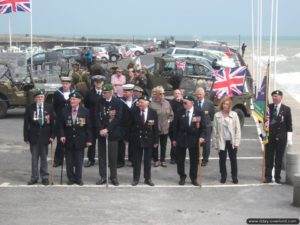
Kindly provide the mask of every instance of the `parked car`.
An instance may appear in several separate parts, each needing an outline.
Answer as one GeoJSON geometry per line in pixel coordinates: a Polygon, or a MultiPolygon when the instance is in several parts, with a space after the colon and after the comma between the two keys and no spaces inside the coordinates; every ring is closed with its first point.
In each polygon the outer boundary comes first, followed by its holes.
{"type": "Polygon", "coordinates": [[[104,47],[108,53],[109,57],[109,59],[111,62],[115,62],[121,60],[122,58],[121,54],[120,54],[118,49],[115,45],[109,44],[102,44],[101,47],[104,47]]]}
{"type": "MultiPolygon", "coordinates": [[[[123,45],[118,48],[123,49],[124,49],[126,53],[129,52],[135,53],[134,54],[135,56],[139,56],[145,54],[146,54],[146,52],[144,48],[140,46],[133,44],[125,44],[127,45],[123,45]]],[[[124,57],[124,54],[121,55],[124,57]]]]}
{"type": "Polygon", "coordinates": [[[103,62],[108,62],[109,60],[109,56],[108,51],[104,48],[106,47],[98,46],[78,46],[78,47],[82,53],[82,50],[85,48],[91,48],[92,51],[93,59],[97,59],[102,61],[103,62]]]}

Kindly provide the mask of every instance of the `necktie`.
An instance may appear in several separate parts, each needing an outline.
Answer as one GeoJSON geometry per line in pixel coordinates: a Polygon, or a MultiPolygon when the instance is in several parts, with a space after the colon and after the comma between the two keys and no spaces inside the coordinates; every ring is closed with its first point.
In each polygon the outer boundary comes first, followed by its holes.
{"type": "Polygon", "coordinates": [[[77,111],[76,107],[75,109],[74,107],[72,110],[72,118],[74,125],[76,123],[77,111]]]}
{"type": "Polygon", "coordinates": [[[189,125],[189,113],[191,112],[187,111],[186,114],[186,123],[188,127],[189,125]]]}
{"type": "Polygon", "coordinates": [[[44,121],[43,114],[42,107],[43,106],[39,105],[39,113],[38,111],[39,117],[38,121],[40,126],[42,126],[44,122],[43,119],[44,121]]]}
{"type": "Polygon", "coordinates": [[[200,99],[198,102],[198,106],[201,110],[202,106],[202,101],[200,99]]]}
{"type": "Polygon", "coordinates": [[[274,104],[274,109],[273,110],[271,124],[275,124],[277,120],[277,108],[278,106],[274,104]]]}
{"type": "Polygon", "coordinates": [[[142,110],[141,113],[141,117],[142,123],[145,123],[145,117],[144,110],[142,110]]]}

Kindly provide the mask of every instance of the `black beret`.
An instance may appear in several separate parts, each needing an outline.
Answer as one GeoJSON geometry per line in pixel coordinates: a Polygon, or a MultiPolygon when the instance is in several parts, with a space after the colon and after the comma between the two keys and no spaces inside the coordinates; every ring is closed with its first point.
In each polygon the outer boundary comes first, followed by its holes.
{"type": "Polygon", "coordinates": [[[271,96],[276,95],[274,94],[278,95],[283,96],[283,92],[279,90],[276,90],[272,92],[271,96]]]}

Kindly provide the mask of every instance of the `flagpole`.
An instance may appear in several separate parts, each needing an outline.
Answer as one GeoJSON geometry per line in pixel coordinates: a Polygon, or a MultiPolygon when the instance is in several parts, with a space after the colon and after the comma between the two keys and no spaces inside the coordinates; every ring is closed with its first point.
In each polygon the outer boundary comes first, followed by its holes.
{"type": "Polygon", "coordinates": [[[30,18],[30,42],[31,50],[30,54],[31,60],[31,64],[30,71],[32,76],[33,70],[33,33],[32,18],[33,11],[32,2],[34,0],[31,0],[31,6],[30,4],[31,9],[30,18]]]}
{"type": "Polygon", "coordinates": [[[259,14],[260,10],[260,3],[259,5],[260,0],[257,0],[257,33],[256,40],[257,38],[256,43],[256,63],[257,61],[256,69],[256,76],[257,86],[258,88],[260,84],[259,81],[259,68],[260,64],[259,51],[259,30],[260,12],[259,14]]]}
{"type": "MultiPolygon", "coordinates": [[[[263,5],[262,0],[260,0],[260,36],[259,51],[259,55],[260,61],[261,63],[262,49],[262,25],[263,17],[262,19],[263,13],[263,5]]],[[[260,74],[259,72],[260,76],[259,76],[260,78],[259,83],[261,83],[262,79],[262,64],[260,67],[260,74]]]]}
{"type": "Polygon", "coordinates": [[[274,81],[273,86],[273,90],[276,90],[276,83],[277,67],[277,49],[278,45],[277,47],[278,31],[278,4],[279,0],[276,0],[276,4],[275,19],[275,35],[274,42],[275,40],[274,53],[274,70],[273,79],[274,81]]]}
{"type": "Polygon", "coordinates": [[[10,48],[10,52],[12,49],[12,38],[11,23],[11,14],[9,14],[9,38],[10,48]]]}
{"type": "MultiPolygon", "coordinates": [[[[274,0],[271,0],[271,13],[270,17],[271,15],[270,22],[270,36],[269,51],[269,60],[270,64],[269,67],[269,71],[271,70],[272,58],[271,60],[272,55],[272,51],[273,37],[273,26],[274,10],[274,0]]],[[[274,80],[273,78],[273,82],[275,82],[274,80]]]]}
{"type": "MultiPolygon", "coordinates": [[[[255,69],[254,56],[255,48],[254,43],[255,45],[254,40],[254,0],[252,0],[252,7],[251,11],[252,19],[251,17],[252,21],[252,74],[253,74],[255,69]]],[[[257,94],[257,87],[258,89],[257,80],[257,76],[256,78],[256,83],[255,94],[257,94]]]]}

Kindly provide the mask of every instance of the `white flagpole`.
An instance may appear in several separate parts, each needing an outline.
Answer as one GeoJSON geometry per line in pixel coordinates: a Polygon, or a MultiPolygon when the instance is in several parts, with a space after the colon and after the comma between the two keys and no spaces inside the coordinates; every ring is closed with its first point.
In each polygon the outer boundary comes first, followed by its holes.
{"type": "MultiPolygon", "coordinates": [[[[255,49],[254,44],[255,44],[254,41],[254,0],[252,0],[252,6],[251,11],[252,19],[251,17],[252,25],[252,72],[253,74],[255,69],[254,60],[254,56],[255,52],[254,54],[255,49]]],[[[258,86],[256,85],[256,92],[257,94],[257,90],[258,86]]],[[[257,76],[256,78],[256,83],[257,85],[257,76]]]]}
{"type": "Polygon", "coordinates": [[[9,15],[9,37],[10,51],[12,50],[12,38],[11,23],[11,12],[9,15]]]}
{"type": "Polygon", "coordinates": [[[31,75],[33,72],[33,32],[32,19],[33,9],[32,4],[32,0],[31,0],[30,9],[31,7],[30,20],[30,42],[31,50],[30,54],[31,60],[31,66],[30,71],[31,69],[31,75]]]}
{"type": "MultiPolygon", "coordinates": [[[[274,0],[272,0],[271,3],[271,11],[270,26],[270,37],[269,52],[269,63],[270,61],[269,67],[269,71],[271,70],[272,60],[271,61],[272,53],[272,47],[273,41],[272,43],[273,39],[272,41],[273,35],[273,26],[274,10],[274,0]]],[[[273,82],[275,82],[274,78],[274,74],[273,77],[273,82]]]]}
{"type": "Polygon", "coordinates": [[[273,76],[274,82],[273,90],[276,90],[276,80],[275,80],[277,73],[277,49],[278,45],[277,47],[278,31],[278,4],[279,0],[276,0],[276,4],[275,19],[275,36],[274,41],[275,39],[274,54],[274,72],[273,76]]]}
{"type": "MultiPolygon", "coordinates": [[[[263,14],[263,5],[262,0],[260,0],[260,37],[259,52],[259,56],[260,60],[259,60],[261,63],[262,49],[262,26],[263,16],[262,18],[263,14]]],[[[260,67],[260,74],[259,72],[260,76],[259,74],[260,79],[259,82],[261,85],[262,79],[262,64],[260,67]]]]}
{"type": "Polygon", "coordinates": [[[259,38],[260,32],[259,34],[260,29],[259,31],[260,14],[260,0],[258,0],[257,3],[257,35],[256,39],[257,37],[256,45],[257,43],[256,50],[256,63],[257,61],[256,70],[256,77],[257,85],[258,89],[260,87],[259,78],[259,69],[260,65],[259,50],[259,38]]]}

